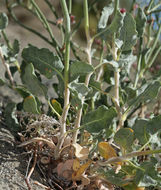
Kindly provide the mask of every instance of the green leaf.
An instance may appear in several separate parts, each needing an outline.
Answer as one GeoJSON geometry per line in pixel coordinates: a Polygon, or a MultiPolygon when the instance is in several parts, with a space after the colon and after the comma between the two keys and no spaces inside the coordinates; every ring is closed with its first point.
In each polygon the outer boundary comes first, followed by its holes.
{"type": "Polygon", "coordinates": [[[136,23],[136,29],[138,33],[138,37],[142,37],[145,29],[147,18],[146,20],[146,16],[143,10],[139,7],[138,10],[136,18],[135,17],[136,23]]]}
{"type": "Polygon", "coordinates": [[[62,73],[61,73],[64,67],[59,57],[57,56],[52,52],[45,48],[39,49],[38,48],[31,45],[28,46],[30,47],[23,49],[22,56],[24,60],[28,63],[32,63],[33,64],[35,69],[39,70],[40,73],[44,75],[48,78],[50,79],[54,74],[58,74],[61,78],[63,78],[62,73]]]}
{"type": "Polygon", "coordinates": [[[16,117],[16,112],[15,114],[16,110],[16,104],[14,103],[9,103],[6,107],[4,112],[5,122],[7,126],[11,131],[11,132],[16,133],[19,131],[20,131],[20,127],[18,121],[16,117]]]}
{"type": "Polygon", "coordinates": [[[86,98],[88,99],[89,98],[93,98],[94,102],[96,100],[100,92],[101,91],[102,91],[101,87],[101,83],[100,82],[95,80],[94,76],[92,76],[89,83],[89,87],[91,87],[89,92],[86,98]]]}
{"type": "Polygon", "coordinates": [[[34,68],[32,63],[31,63],[24,65],[23,63],[23,68],[21,74],[21,78],[23,83],[28,89],[32,94],[37,96],[40,95],[46,96],[47,94],[47,89],[38,79],[35,74],[34,68]]]}
{"type": "Polygon", "coordinates": [[[119,66],[118,62],[114,61],[112,57],[113,56],[108,56],[105,60],[104,58],[102,63],[105,64],[107,64],[108,68],[112,70],[114,70],[118,68],[119,66]]]}
{"type": "Polygon", "coordinates": [[[16,39],[15,39],[12,46],[13,50],[12,48],[13,54],[13,55],[17,55],[19,53],[20,49],[20,44],[18,40],[16,39]]]}
{"type": "Polygon", "coordinates": [[[148,85],[146,84],[147,87],[140,89],[140,90],[144,92],[142,92],[135,98],[130,102],[130,107],[133,106],[133,107],[145,102],[150,101],[157,97],[159,90],[161,86],[161,85],[160,81],[154,81],[152,82],[148,85]]]}
{"type": "Polygon", "coordinates": [[[127,51],[131,50],[132,47],[136,44],[137,38],[136,24],[134,19],[133,17],[130,13],[126,13],[126,16],[124,18],[123,25],[120,31],[120,35],[119,39],[123,41],[122,51],[127,51]]]}
{"type": "Polygon", "coordinates": [[[159,174],[156,169],[157,160],[155,158],[151,158],[151,161],[149,162],[144,161],[141,165],[142,170],[138,169],[136,173],[136,175],[134,179],[134,182],[138,185],[136,186],[143,187],[147,187],[152,186],[156,187],[157,185],[160,186],[161,184],[161,176],[159,176],[159,174]]]}
{"type": "Polygon", "coordinates": [[[119,34],[120,30],[123,25],[123,23],[124,15],[119,12],[121,11],[117,11],[113,19],[111,24],[104,29],[99,30],[101,38],[106,41],[107,40],[111,41],[112,39],[111,37],[115,34],[119,34]]]}
{"type": "Polygon", "coordinates": [[[29,112],[36,114],[39,114],[40,112],[40,107],[41,105],[38,99],[31,94],[31,92],[30,92],[23,86],[19,86],[14,89],[21,95],[24,100],[23,103],[23,107],[24,111],[29,112]]]}
{"type": "Polygon", "coordinates": [[[108,20],[109,16],[113,13],[114,9],[114,8],[112,4],[111,3],[108,7],[104,7],[99,21],[98,26],[99,29],[104,29],[106,27],[108,20]]]}
{"type": "Polygon", "coordinates": [[[123,128],[119,130],[118,130],[115,135],[114,138],[114,140],[118,145],[126,150],[130,151],[132,150],[132,146],[134,139],[134,133],[132,129],[130,128],[123,128]]]}
{"type": "Polygon", "coordinates": [[[87,62],[77,61],[73,61],[70,66],[70,74],[72,78],[76,78],[80,75],[85,75],[90,73],[94,71],[94,70],[93,66],[86,63],[87,62]]]}
{"type": "Polygon", "coordinates": [[[150,137],[148,133],[147,132],[147,128],[148,120],[139,119],[137,120],[136,121],[132,128],[134,131],[134,135],[136,139],[138,139],[140,144],[142,145],[146,144],[149,140],[150,137]]]}
{"type": "Polygon", "coordinates": [[[161,131],[161,115],[157,116],[151,119],[147,124],[147,132],[151,134],[152,135],[157,134],[155,133],[160,133],[161,131]]]}
{"type": "Polygon", "coordinates": [[[8,18],[6,14],[4,13],[0,13],[0,30],[3,30],[7,27],[8,23],[8,18]]]}
{"type": "Polygon", "coordinates": [[[121,172],[117,173],[116,173],[114,169],[109,169],[106,171],[102,170],[104,169],[100,169],[97,171],[103,175],[100,176],[103,176],[109,183],[119,186],[121,186],[127,183],[127,180],[125,178],[125,174],[121,172]]]}
{"type": "Polygon", "coordinates": [[[125,89],[127,96],[127,103],[129,103],[129,101],[130,101],[134,98],[136,97],[136,90],[134,90],[134,89],[130,87],[126,87],[125,89]]]}
{"type": "Polygon", "coordinates": [[[51,102],[52,107],[54,108],[56,112],[60,115],[62,114],[63,110],[60,103],[55,99],[52,99],[51,102]]]}
{"type": "Polygon", "coordinates": [[[111,123],[113,119],[113,118],[117,116],[116,110],[112,107],[109,109],[105,106],[104,105],[97,108],[97,109],[86,114],[83,118],[82,126],[83,125],[84,125],[86,130],[91,133],[97,133],[101,131],[103,129],[107,129],[111,123]]]}
{"type": "Polygon", "coordinates": [[[24,99],[29,96],[30,96],[31,93],[26,89],[25,88],[24,86],[19,86],[14,89],[20,94],[23,99],[24,99]]]}
{"type": "Polygon", "coordinates": [[[125,55],[125,51],[123,55],[123,52],[119,58],[118,64],[120,68],[125,70],[128,74],[130,73],[131,65],[135,62],[137,57],[133,55],[131,51],[129,53],[128,51],[125,55]]]}
{"type": "Polygon", "coordinates": [[[0,79],[0,86],[3,86],[5,84],[4,80],[0,79]]]}
{"type": "MultiPolygon", "coordinates": [[[[13,77],[14,75],[17,71],[17,67],[15,66],[10,66],[10,70],[13,77]]],[[[7,71],[5,73],[5,78],[9,80],[9,77],[7,71]]]]}
{"type": "Polygon", "coordinates": [[[38,109],[38,105],[35,97],[31,95],[29,96],[24,99],[23,106],[24,111],[33,113],[34,114],[40,114],[39,110],[38,109]]]}
{"type": "Polygon", "coordinates": [[[78,83],[78,80],[76,80],[74,81],[69,84],[69,88],[71,92],[72,97],[71,104],[79,109],[83,106],[83,104],[84,100],[83,102],[84,97],[88,94],[89,90],[87,86],[83,83],[78,83]]]}

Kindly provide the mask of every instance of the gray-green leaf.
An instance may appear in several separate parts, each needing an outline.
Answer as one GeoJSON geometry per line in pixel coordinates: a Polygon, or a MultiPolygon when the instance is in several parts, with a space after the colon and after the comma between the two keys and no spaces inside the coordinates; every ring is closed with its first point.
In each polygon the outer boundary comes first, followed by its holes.
{"type": "Polygon", "coordinates": [[[114,8],[112,4],[111,3],[108,7],[104,7],[99,21],[98,26],[99,29],[104,29],[106,27],[108,20],[109,16],[113,13],[114,9],[114,8]]]}
{"type": "Polygon", "coordinates": [[[90,73],[94,71],[94,70],[93,66],[86,63],[87,62],[77,61],[73,61],[70,66],[70,74],[73,79],[73,77],[76,78],[80,75],[85,75],[90,73]]]}
{"type": "Polygon", "coordinates": [[[112,39],[111,37],[115,34],[119,34],[120,30],[123,25],[124,14],[121,14],[120,11],[117,11],[115,15],[111,24],[104,29],[103,29],[99,31],[100,33],[101,38],[106,41],[107,40],[111,41],[112,39]]]}
{"type": "Polygon", "coordinates": [[[143,10],[139,7],[138,10],[137,15],[135,21],[136,19],[136,28],[138,33],[138,37],[142,37],[145,29],[146,21],[146,19],[147,21],[146,16],[143,10]]]}
{"type": "Polygon", "coordinates": [[[46,96],[47,94],[47,89],[38,79],[35,74],[34,68],[32,63],[28,63],[30,64],[26,64],[25,68],[23,68],[24,72],[22,72],[21,77],[23,84],[25,84],[27,88],[28,88],[31,93],[37,96],[39,95],[43,95],[46,96]]]}
{"type": "Polygon", "coordinates": [[[28,63],[32,63],[34,65],[35,69],[39,70],[40,73],[44,75],[48,78],[51,78],[54,74],[58,74],[62,79],[62,73],[61,73],[64,67],[59,57],[57,56],[52,52],[45,48],[40,49],[31,45],[29,45],[29,47],[24,49],[22,53],[22,56],[24,60],[28,63]]]}
{"type": "Polygon", "coordinates": [[[91,133],[98,133],[103,129],[107,129],[111,123],[113,119],[113,118],[117,116],[116,110],[112,107],[109,109],[105,106],[104,105],[97,108],[97,109],[88,113],[83,117],[83,121],[82,125],[84,125],[86,130],[91,133]]]}
{"type": "Polygon", "coordinates": [[[73,106],[77,106],[79,110],[83,105],[83,100],[88,93],[89,91],[88,87],[83,83],[78,83],[78,81],[76,80],[74,81],[69,84],[69,88],[71,92],[72,98],[71,102],[73,106]]]}
{"type": "Polygon", "coordinates": [[[122,47],[122,51],[127,51],[131,50],[132,47],[136,44],[137,38],[136,24],[134,19],[130,13],[126,13],[126,16],[124,18],[123,25],[120,31],[120,35],[119,39],[123,41],[124,42],[122,47]]]}
{"type": "Polygon", "coordinates": [[[6,14],[4,13],[0,13],[0,30],[3,30],[7,27],[8,23],[8,18],[6,14]]]}
{"type": "Polygon", "coordinates": [[[159,90],[161,86],[161,82],[159,81],[154,81],[150,83],[143,91],[143,92],[140,93],[139,96],[138,96],[131,101],[130,106],[134,107],[135,106],[139,105],[141,103],[146,102],[152,100],[157,97],[159,90]]]}

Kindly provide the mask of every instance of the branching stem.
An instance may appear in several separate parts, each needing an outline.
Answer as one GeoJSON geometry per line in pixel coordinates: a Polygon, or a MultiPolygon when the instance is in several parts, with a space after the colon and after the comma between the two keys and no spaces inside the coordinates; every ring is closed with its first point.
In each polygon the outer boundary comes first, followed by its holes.
{"type": "Polygon", "coordinates": [[[70,92],[68,87],[69,77],[69,69],[70,51],[70,31],[71,33],[70,19],[68,10],[67,5],[65,0],[61,0],[61,4],[64,15],[65,21],[66,21],[65,34],[65,49],[64,62],[65,66],[64,73],[64,83],[65,87],[64,94],[64,106],[62,115],[60,119],[61,126],[60,135],[59,137],[57,146],[55,150],[55,159],[58,159],[60,155],[60,151],[64,142],[66,131],[66,122],[69,108],[69,104],[70,92]]]}
{"type": "MultiPolygon", "coordinates": [[[[86,50],[87,56],[88,64],[92,65],[91,49],[93,41],[90,36],[89,25],[88,7],[88,1],[86,0],[82,1],[84,2],[84,9],[85,25],[85,30],[87,42],[87,46],[86,50]]],[[[78,110],[75,122],[74,128],[77,129],[77,130],[74,131],[73,138],[73,143],[76,143],[77,141],[78,131],[78,127],[79,129],[81,121],[82,113],[82,108],[78,110]]],[[[85,85],[88,87],[91,75],[93,74],[91,73],[87,74],[87,75],[85,79],[85,85]]],[[[83,101],[84,104],[85,97],[84,97],[82,101],[83,101]]]]}

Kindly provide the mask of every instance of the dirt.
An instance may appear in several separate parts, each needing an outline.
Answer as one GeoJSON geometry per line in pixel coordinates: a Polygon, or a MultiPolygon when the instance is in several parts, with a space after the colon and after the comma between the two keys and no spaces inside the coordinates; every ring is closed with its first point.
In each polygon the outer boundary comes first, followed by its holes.
{"type": "MultiPolygon", "coordinates": [[[[29,155],[24,154],[24,150],[17,147],[17,140],[9,129],[5,124],[5,122],[2,117],[2,105],[4,101],[9,101],[11,100],[15,102],[19,102],[19,98],[9,88],[3,87],[5,88],[0,88],[0,190],[28,190],[25,180],[27,165],[28,165],[29,155]]],[[[41,48],[44,47],[49,47],[46,42],[33,35],[29,32],[24,30],[16,24],[10,19],[9,24],[6,30],[8,36],[12,42],[15,38],[19,40],[21,44],[21,49],[27,46],[28,43],[30,43],[41,48]]],[[[23,12],[23,10],[19,10],[17,15],[23,19],[25,19],[23,23],[36,27],[40,31],[45,34],[45,30],[41,28],[41,25],[34,19],[29,16],[26,17],[23,12]]],[[[33,184],[35,180],[39,182],[44,184],[43,178],[40,174],[40,172],[37,168],[32,175],[31,180],[32,190],[41,190],[45,189],[33,184]]],[[[7,12],[4,6],[4,1],[0,1],[0,12],[7,12]]],[[[4,69],[0,62],[0,75],[3,80],[4,77],[4,69]]],[[[47,8],[42,2],[41,6],[45,12],[47,8]]],[[[58,36],[58,32],[56,31],[56,32],[58,36]]]]}
{"type": "MultiPolygon", "coordinates": [[[[24,153],[23,149],[17,148],[16,142],[14,137],[11,133],[7,128],[7,127],[2,124],[0,124],[0,177],[0,190],[26,190],[28,189],[26,184],[25,181],[26,170],[28,163],[28,156],[22,153],[24,153]]],[[[44,189],[37,186],[32,183],[36,180],[40,182],[42,181],[41,178],[42,178],[37,170],[35,170],[31,178],[31,184],[33,188],[33,190],[40,190],[44,189]]]]}

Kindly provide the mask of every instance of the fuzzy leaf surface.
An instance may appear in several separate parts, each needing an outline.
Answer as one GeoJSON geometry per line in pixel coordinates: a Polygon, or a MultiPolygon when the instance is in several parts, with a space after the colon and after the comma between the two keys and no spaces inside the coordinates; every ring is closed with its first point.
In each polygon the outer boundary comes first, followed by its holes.
{"type": "Polygon", "coordinates": [[[124,18],[123,25],[120,32],[120,36],[119,39],[123,41],[122,51],[127,51],[131,50],[131,49],[136,43],[137,37],[136,24],[134,19],[130,13],[126,13],[126,16],[124,18]]]}
{"type": "Polygon", "coordinates": [[[6,14],[4,13],[0,13],[0,30],[3,30],[7,27],[8,23],[8,18],[6,14]]]}
{"type": "Polygon", "coordinates": [[[136,19],[136,29],[138,33],[138,37],[142,37],[145,29],[147,18],[146,20],[146,16],[143,10],[139,7],[138,10],[137,15],[135,21],[136,19]]]}
{"type": "Polygon", "coordinates": [[[22,53],[22,56],[24,60],[28,63],[32,63],[33,64],[35,69],[36,69],[42,74],[48,78],[50,79],[53,75],[58,74],[59,76],[63,76],[62,75],[61,73],[64,67],[59,57],[57,56],[52,52],[45,48],[40,49],[34,46],[30,45],[28,46],[30,47],[25,48],[22,53]]]}
{"type": "Polygon", "coordinates": [[[89,90],[85,84],[83,83],[78,83],[76,79],[75,81],[74,81],[69,84],[69,88],[71,92],[72,98],[71,102],[73,106],[76,106],[80,109],[83,105],[83,98],[88,94],[89,90]]]}
{"type": "Polygon", "coordinates": [[[104,29],[106,27],[108,20],[109,16],[113,13],[114,9],[114,8],[111,3],[108,7],[104,7],[99,21],[98,26],[99,29],[104,29]]]}
{"type": "Polygon", "coordinates": [[[20,129],[18,121],[16,117],[16,112],[15,114],[16,108],[16,104],[14,103],[8,103],[6,107],[4,112],[5,122],[7,126],[8,127],[9,127],[11,131],[17,134],[17,133],[20,129]]]}
{"type": "Polygon", "coordinates": [[[149,138],[149,135],[146,130],[147,128],[148,121],[146,120],[140,119],[136,121],[132,128],[134,131],[134,135],[136,139],[138,139],[140,144],[143,145],[148,142],[149,138]]]}
{"type": "Polygon", "coordinates": [[[161,82],[159,81],[155,81],[151,82],[148,86],[147,84],[147,88],[146,86],[144,90],[143,88],[139,90],[143,91],[135,98],[130,102],[130,106],[136,106],[140,104],[141,103],[145,102],[150,101],[157,97],[159,90],[161,86],[161,82]]]}
{"type": "Polygon", "coordinates": [[[40,82],[35,73],[34,68],[32,63],[28,63],[30,64],[26,64],[25,67],[24,69],[23,67],[24,72],[22,72],[21,77],[23,84],[25,84],[29,91],[34,95],[39,96],[37,95],[42,95],[46,96],[47,94],[47,88],[40,82]]]}
{"type": "Polygon", "coordinates": [[[82,123],[85,127],[86,130],[90,133],[97,133],[101,131],[103,129],[107,129],[108,127],[111,123],[114,117],[116,117],[117,114],[115,109],[112,107],[109,109],[105,106],[104,105],[97,108],[97,109],[86,114],[83,118],[83,123],[82,123]]]}
{"type": "Polygon", "coordinates": [[[140,167],[144,170],[137,170],[136,175],[134,179],[135,184],[136,184],[140,187],[159,186],[161,185],[161,176],[160,178],[159,174],[156,169],[157,160],[155,158],[151,158],[151,161],[149,162],[143,162],[140,167]]]}
{"type": "Polygon", "coordinates": [[[90,65],[85,62],[79,61],[75,61],[71,63],[70,68],[70,74],[72,78],[75,77],[77,78],[79,75],[85,75],[90,73],[94,71],[94,70],[93,66],[90,65]]]}
{"type": "Polygon", "coordinates": [[[123,128],[119,130],[118,130],[115,135],[114,137],[114,141],[121,147],[122,147],[126,150],[131,151],[133,142],[134,140],[134,133],[132,129],[128,128],[123,128]]]}
{"type": "Polygon", "coordinates": [[[112,35],[113,37],[113,34],[118,34],[120,30],[123,25],[123,21],[124,15],[119,12],[121,11],[117,11],[116,14],[113,19],[112,23],[104,29],[100,30],[99,33],[100,31],[100,35],[103,40],[111,40],[109,41],[113,40],[111,38],[112,35]]]}

